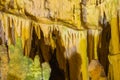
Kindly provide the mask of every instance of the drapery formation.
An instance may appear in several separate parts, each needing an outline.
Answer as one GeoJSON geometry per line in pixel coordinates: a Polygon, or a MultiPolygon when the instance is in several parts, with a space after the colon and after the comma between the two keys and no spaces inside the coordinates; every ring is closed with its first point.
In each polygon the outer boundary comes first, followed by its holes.
{"type": "Polygon", "coordinates": [[[80,0],[5,0],[7,1],[1,0],[0,3],[0,28],[2,31],[2,35],[4,35],[5,36],[1,36],[4,43],[7,43],[7,45],[14,44],[15,46],[16,40],[19,36],[20,37],[22,41],[22,46],[24,50],[24,54],[27,56],[33,56],[37,53],[36,50],[38,51],[43,60],[49,62],[51,59],[53,54],[56,54],[56,58],[60,69],[64,70],[66,80],[87,80],[89,79],[87,66],[89,62],[93,59],[98,59],[105,69],[106,75],[108,74],[108,79],[111,80],[119,80],[120,78],[119,77],[120,71],[115,69],[119,69],[119,43],[120,39],[119,35],[120,19],[120,1],[118,0],[90,0],[88,1],[84,0],[78,1],[80,0]],[[109,62],[108,63],[108,58],[109,58],[109,62]],[[108,65],[109,67],[109,72],[108,69],[108,65]],[[37,50],[36,48],[37,45],[37,50]],[[108,56],[109,53],[109,57],[108,56]]]}
{"type": "MultiPolygon", "coordinates": [[[[64,70],[65,73],[66,71],[66,61],[68,60],[70,74],[70,79],[75,79],[75,75],[77,80],[78,77],[79,79],[81,74],[83,77],[83,79],[88,79],[87,68],[87,51],[86,53],[87,45],[87,31],[83,29],[79,30],[72,29],[67,27],[63,25],[53,24],[48,24],[38,23],[34,21],[28,19],[24,19],[19,17],[19,19],[17,16],[1,12],[1,27],[3,27],[3,30],[5,34],[5,38],[8,43],[8,45],[13,44],[15,44],[17,38],[20,37],[22,41],[22,46],[24,50],[25,55],[29,56],[31,48],[32,48],[31,43],[34,37],[32,37],[32,34],[34,30],[36,35],[38,39],[41,40],[40,48],[42,53],[42,55],[45,61],[49,62],[52,54],[48,51],[46,46],[50,46],[52,49],[52,50],[56,49],[56,56],[59,66],[60,69],[64,70]],[[76,65],[78,66],[73,66],[76,65]],[[74,72],[74,77],[73,75],[74,72]],[[82,63],[82,67],[81,65],[82,63]]],[[[36,44],[38,44],[37,42],[36,44]]]]}

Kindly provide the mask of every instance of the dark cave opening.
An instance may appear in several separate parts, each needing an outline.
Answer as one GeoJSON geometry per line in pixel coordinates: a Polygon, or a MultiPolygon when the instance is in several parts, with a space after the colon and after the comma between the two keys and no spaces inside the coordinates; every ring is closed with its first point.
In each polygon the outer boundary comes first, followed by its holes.
{"type": "Polygon", "coordinates": [[[33,59],[34,59],[35,55],[39,55],[40,59],[40,62],[41,64],[45,62],[48,62],[50,66],[51,70],[50,76],[49,80],[65,80],[65,75],[64,70],[60,69],[59,66],[56,56],[56,49],[53,51],[50,46],[46,45],[44,41],[44,37],[42,31],[41,32],[41,39],[38,39],[38,38],[35,32],[35,30],[33,27],[32,40],[31,48],[32,46],[29,57],[33,59]],[[50,57],[49,60],[46,60],[46,56],[49,56],[50,57]],[[46,54],[48,55],[45,55],[46,54]]]}

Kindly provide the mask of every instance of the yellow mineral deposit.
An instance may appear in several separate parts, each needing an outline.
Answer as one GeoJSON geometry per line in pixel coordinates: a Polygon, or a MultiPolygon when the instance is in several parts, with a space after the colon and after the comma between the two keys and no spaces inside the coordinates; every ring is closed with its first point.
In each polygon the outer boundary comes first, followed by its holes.
{"type": "MultiPolygon", "coordinates": [[[[33,53],[32,57],[33,57],[37,54],[38,54],[44,59],[40,62],[45,61],[50,63],[52,59],[54,54],[57,61],[52,65],[50,64],[50,68],[56,64],[57,64],[57,69],[59,69],[63,71],[62,75],[64,76],[64,80],[89,80],[89,76],[94,80],[107,80],[105,74],[101,74],[105,72],[108,73],[108,80],[120,80],[119,60],[120,45],[119,47],[120,41],[120,0],[0,0],[0,27],[2,27],[5,38],[6,44],[8,47],[12,44],[16,45],[17,38],[20,38],[22,42],[22,48],[25,55],[29,57],[33,53]],[[106,47],[109,48],[109,52],[105,54],[109,54],[109,63],[104,63],[106,64],[110,64],[109,67],[109,71],[105,70],[99,62],[100,57],[98,54],[98,46],[100,46],[102,37],[101,38],[101,34],[106,35],[107,35],[105,40],[109,40],[108,36],[111,35],[110,39],[110,43],[108,42],[109,45],[106,47]],[[108,32],[104,33],[103,27],[107,27],[108,23],[109,24],[111,28],[111,32],[108,32]],[[90,63],[89,70],[88,68],[88,64],[90,63]],[[95,60],[92,59],[97,59],[95,60]],[[89,75],[90,72],[90,76],[89,75]]],[[[5,73],[4,75],[4,69],[1,74],[2,76],[1,80],[5,80],[7,74],[5,73]]],[[[4,56],[0,55],[1,60],[3,60],[4,56]]],[[[4,50],[0,49],[0,52],[4,50]]],[[[103,51],[101,52],[104,52],[104,48],[103,51]]],[[[5,60],[2,62],[7,61],[5,60]]],[[[52,72],[51,75],[53,75],[52,72]]],[[[53,79],[54,80],[54,76],[53,79]]]]}
{"type": "Polygon", "coordinates": [[[77,51],[78,49],[78,54],[81,55],[82,64],[81,67],[82,76],[83,80],[88,80],[89,79],[88,76],[88,72],[87,68],[88,64],[87,49],[87,38],[86,40],[87,36],[87,32],[85,31],[81,32],[82,35],[81,36],[80,42],[78,44],[77,51]],[[84,58],[85,58],[85,59],[84,60],[84,58]]]}
{"type": "Polygon", "coordinates": [[[89,29],[88,32],[88,51],[89,61],[91,61],[93,59],[98,59],[98,55],[97,51],[99,40],[100,34],[102,30],[98,29],[89,29]]]}

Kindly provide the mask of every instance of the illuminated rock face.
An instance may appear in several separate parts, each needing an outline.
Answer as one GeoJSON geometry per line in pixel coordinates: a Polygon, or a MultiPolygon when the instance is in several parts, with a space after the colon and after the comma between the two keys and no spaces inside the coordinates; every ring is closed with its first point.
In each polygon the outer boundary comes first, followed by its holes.
{"type": "MultiPolygon", "coordinates": [[[[53,71],[53,75],[55,75],[54,70],[63,71],[59,73],[61,74],[61,76],[66,80],[87,80],[89,79],[87,66],[89,62],[94,59],[98,59],[103,66],[107,75],[108,71],[108,53],[110,53],[113,55],[109,55],[110,68],[109,73],[113,75],[115,80],[119,80],[120,78],[116,76],[118,76],[120,71],[116,74],[117,62],[120,59],[117,56],[117,60],[114,60],[114,54],[118,54],[120,49],[119,44],[120,39],[119,38],[119,30],[120,24],[119,26],[120,21],[119,16],[120,12],[119,10],[120,4],[119,0],[0,0],[0,24],[2,32],[2,39],[8,46],[11,44],[15,44],[18,37],[20,37],[22,41],[22,47],[24,50],[24,55],[29,56],[33,59],[37,52],[39,52],[39,55],[43,58],[42,62],[43,61],[49,62],[53,71]],[[112,70],[112,64],[116,65],[112,70]],[[111,73],[113,70],[114,74],[111,73]],[[55,58],[55,63],[54,61],[55,58]],[[51,62],[53,61],[54,63],[51,62]]],[[[59,75],[56,79],[61,77],[59,75]]],[[[112,79],[112,76],[108,76],[112,79]]],[[[51,79],[55,79],[53,76],[51,79]]]]}
{"type": "Polygon", "coordinates": [[[0,5],[1,3],[1,10],[4,10],[11,13],[22,15],[24,15],[33,19],[35,19],[39,21],[43,20],[43,22],[46,22],[47,19],[50,20],[49,23],[52,21],[55,21],[56,18],[58,21],[58,22],[63,23],[67,23],[73,25],[78,28],[80,28],[81,24],[80,19],[81,12],[80,14],[80,0],[60,0],[62,1],[56,0],[19,0],[21,1],[17,0],[5,0],[7,1],[1,0],[0,5]]]}
{"type": "MultiPolygon", "coordinates": [[[[72,79],[70,80],[79,79],[88,79],[87,66],[87,44],[87,31],[84,29],[77,29],[73,28],[73,29],[64,25],[58,24],[47,24],[38,22],[31,20],[28,18],[16,17],[18,16],[13,15],[3,12],[2,11],[0,15],[1,21],[1,25],[3,28],[4,33],[5,31],[5,38],[8,44],[8,45],[17,43],[16,42],[16,39],[20,37],[22,40],[22,47],[24,50],[25,55],[29,56],[34,57],[35,53],[39,51],[39,55],[42,55],[44,61],[49,62],[53,71],[57,69],[60,70],[62,70],[62,74],[60,74],[64,76],[64,79],[72,79]],[[54,57],[51,57],[56,54],[55,58],[56,58],[57,61],[52,64],[51,63],[51,62],[54,57]],[[56,66],[57,67],[52,67],[52,66],[56,66]],[[59,63],[56,65],[54,64],[59,63]],[[34,56],[31,56],[32,55],[34,56]],[[75,65],[77,66],[74,66],[75,65]]],[[[59,71],[58,73],[58,77],[54,78],[56,77],[53,76],[52,79],[56,79],[60,78],[59,71]]],[[[51,73],[51,75],[54,75],[57,73],[51,73]]]]}

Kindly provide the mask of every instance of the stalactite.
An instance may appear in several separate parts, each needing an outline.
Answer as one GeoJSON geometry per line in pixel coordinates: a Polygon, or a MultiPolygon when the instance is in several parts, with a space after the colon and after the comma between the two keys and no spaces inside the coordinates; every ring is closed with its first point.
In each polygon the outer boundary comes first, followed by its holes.
{"type": "MultiPolygon", "coordinates": [[[[44,60],[44,61],[49,62],[51,59],[53,53],[52,53],[50,45],[45,43],[45,39],[46,38],[42,37],[41,38],[38,45],[40,46],[40,52],[44,60]]],[[[43,37],[43,34],[42,35],[43,37]]]]}
{"type": "Polygon", "coordinates": [[[98,48],[99,44],[98,46],[100,34],[101,31],[98,29],[99,30],[95,30],[94,35],[94,58],[97,59],[98,59],[98,54],[97,51],[98,53],[98,48]]]}
{"type": "MultiPolygon", "coordinates": [[[[32,41],[29,41],[26,43],[26,40],[30,40],[28,39],[32,40],[30,39],[31,33],[30,35],[31,31],[31,26],[30,25],[31,23],[28,19],[26,22],[26,19],[23,19],[18,17],[18,18],[15,16],[8,14],[4,13],[0,13],[2,14],[2,19],[1,19],[3,26],[3,27],[7,41],[8,41],[8,45],[12,44],[10,43],[15,44],[15,42],[16,38],[21,37],[22,39],[22,45],[24,49],[25,45],[25,42],[27,45],[28,47],[28,44],[32,41]]],[[[29,49],[31,48],[27,48],[26,53],[27,55],[29,53],[29,49]]]]}
{"type": "Polygon", "coordinates": [[[59,30],[60,31],[59,34],[60,34],[60,37],[61,39],[58,38],[58,42],[61,42],[59,44],[56,44],[56,48],[58,48],[58,46],[60,46],[60,48],[58,49],[59,50],[56,55],[57,55],[57,60],[58,60],[58,62],[61,69],[64,69],[65,73],[70,73],[65,75],[69,75],[69,77],[71,80],[75,79],[75,78],[78,79],[79,78],[80,79],[80,76],[79,75],[84,75],[81,78],[83,77],[83,79],[87,80],[88,78],[87,76],[88,74],[87,74],[87,54],[86,54],[86,47],[87,45],[86,45],[86,32],[85,32],[81,30],[81,31],[76,32],[76,31],[68,28],[65,28],[62,26],[59,27],[60,29],[59,30]],[[62,50],[63,52],[58,52],[61,51],[61,49],[64,49],[62,50]],[[69,69],[67,68],[67,65],[69,66],[69,69]],[[86,58],[86,60],[83,60],[84,58],[86,58]],[[84,49],[80,47],[84,47],[84,49]],[[74,65],[78,65],[76,67],[74,65]],[[67,64],[67,61],[68,61],[68,64],[67,64]],[[67,64],[66,66],[65,64],[67,64]],[[63,45],[63,48],[62,48],[63,45]],[[77,73],[76,73],[77,70],[77,73]],[[81,42],[81,41],[83,41],[81,42]],[[75,74],[73,75],[73,74],[75,74]]]}
{"type": "MultiPolygon", "coordinates": [[[[2,17],[2,24],[4,25],[4,29],[5,33],[8,33],[8,29],[15,27],[14,28],[16,29],[13,29],[15,33],[15,38],[20,37],[21,37],[22,41],[22,46],[24,50],[25,55],[29,56],[29,52],[31,48],[31,44],[32,36],[31,38],[32,32],[32,27],[36,29],[35,30],[37,36],[39,40],[43,40],[42,41],[40,45],[41,51],[42,49],[42,54],[44,54],[44,57],[45,61],[49,61],[51,57],[51,54],[49,54],[50,50],[49,52],[50,47],[48,46],[52,46],[53,52],[55,48],[57,48],[56,55],[59,65],[59,67],[65,71],[67,73],[71,72],[70,73],[69,76],[72,80],[76,75],[76,79],[82,73],[84,79],[86,79],[87,72],[87,66],[86,68],[87,62],[87,58],[85,50],[86,49],[86,38],[86,32],[82,31],[82,30],[77,32],[74,29],[68,28],[65,26],[59,24],[59,26],[57,23],[52,25],[45,24],[34,22],[30,20],[29,20],[19,17],[13,16],[15,15],[5,14],[3,12],[2,17]],[[67,70],[66,62],[67,64],[68,62],[69,69],[67,70]],[[85,58],[85,60],[81,60],[81,58],[85,58]],[[73,70],[73,68],[76,68],[76,70],[73,70]],[[75,56],[75,58],[73,57],[72,59],[72,56],[75,56]],[[73,65],[79,65],[77,66],[73,67],[75,66],[73,65]],[[5,24],[8,23],[9,23],[9,25],[5,24]],[[81,48],[82,47],[84,47],[85,49],[81,48]],[[78,71],[78,74],[75,72],[78,71]],[[74,76],[71,74],[74,73],[74,76]],[[67,62],[66,60],[67,57],[67,62]],[[85,64],[80,64],[83,63],[85,64]],[[42,34],[43,32],[43,36],[42,34]],[[82,69],[81,67],[82,65],[82,69]],[[53,35],[54,34],[56,35],[53,35]],[[81,36],[82,35],[84,36],[81,36]],[[81,44],[81,47],[80,46],[81,44]]],[[[12,34],[11,30],[9,34],[12,34]]],[[[7,39],[9,37],[7,35],[6,37],[7,39]]],[[[12,37],[11,37],[8,39],[12,39],[12,37]]]]}
{"type": "Polygon", "coordinates": [[[38,23],[34,22],[32,22],[32,26],[34,27],[36,35],[37,35],[38,39],[42,39],[41,38],[40,25],[38,23]]]}
{"type": "Polygon", "coordinates": [[[82,79],[84,80],[88,80],[88,70],[87,72],[88,61],[86,49],[87,49],[87,39],[86,41],[87,37],[87,31],[86,30],[82,30],[81,32],[80,30],[81,35],[81,39],[78,41],[77,46],[77,51],[79,55],[81,55],[82,64],[81,67],[81,74],[82,72],[81,76],[82,74],[82,79]]]}
{"type": "Polygon", "coordinates": [[[49,41],[50,33],[51,35],[49,25],[44,24],[40,24],[41,30],[43,34],[45,43],[46,45],[50,45],[49,41]]]}
{"type": "Polygon", "coordinates": [[[25,42],[25,46],[24,51],[26,52],[24,52],[27,57],[28,55],[29,57],[31,48],[32,38],[32,29],[31,27],[30,35],[31,35],[25,42]]]}
{"type": "Polygon", "coordinates": [[[26,47],[25,46],[25,32],[26,34],[25,29],[25,25],[24,27],[25,23],[24,25],[25,22],[21,20],[21,34],[22,44],[22,48],[26,47]]]}
{"type": "Polygon", "coordinates": [[[2,44],[6,44],[4,43],[6,42],[4,33],[2,23],[0,19],[0,45],[2,44]]]}
{"type": "Polygon", "coordinates": [[[7,15],[6,14],[2,14],[2,20],[1,18],[2,22],[3,30],[5,33],[5,37],[8,42],[8,28],[7,15]]]}
{"type": "Polygon", "coordinates": [[[31,23],[32,22],[28,21],[23,20],[25,23],[24,22],[22,27],[24,32],[23,31],[22,37],[24,34],[23,41],[24,39],[24,44],[23,44],[25,48],[24,51],[25,49],[25,55],[29,56],[30,51],[31,47],[31,34],[32,36],[31,31],[31,27],[32,29],[31,23]]]}
{"type": "Polygon", "coordinates": [[[98,52],[97,54],[98,49],[97,51],[99,40],[101,30],[97,29],[93,30],[95,29],[89,29],[88,32],[88,53],[89,61],[91,61],[93,59],[98,59],[98,52]]]}
{"type": "Polygon", "coordinates": [[[15,37],[15,42],[19,36],[20,38],[20,32],[21,34],[20,30],[21,30],[19,23],[18,24],[19,18],[18,21],[16,17],[14,17],[13,22],[13,23],[15,30],[15,35],[14,33],[15,37]],[[17,27],[16,28],[16,26],[17,26],[17,27]]]}

